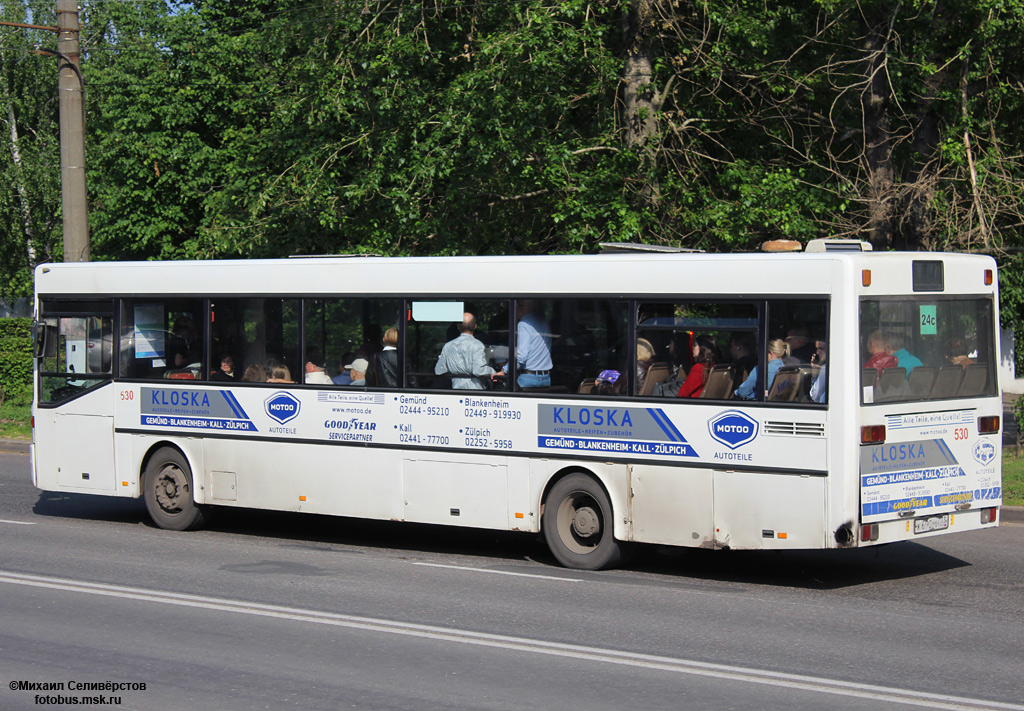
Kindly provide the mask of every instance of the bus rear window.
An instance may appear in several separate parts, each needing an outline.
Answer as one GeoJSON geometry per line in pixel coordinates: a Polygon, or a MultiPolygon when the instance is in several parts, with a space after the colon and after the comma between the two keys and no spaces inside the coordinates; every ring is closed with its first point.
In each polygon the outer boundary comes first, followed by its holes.
{"type": "Polygon", "coordinates": [[[996,392],[996,357],[994,339],[994,311],[990,297],[916,298],[901,297],[888,299],[866,299],[861,302],[860,331],[862,400],[864,404],[906,401],[938,400],[990,396],[996,392]]]}

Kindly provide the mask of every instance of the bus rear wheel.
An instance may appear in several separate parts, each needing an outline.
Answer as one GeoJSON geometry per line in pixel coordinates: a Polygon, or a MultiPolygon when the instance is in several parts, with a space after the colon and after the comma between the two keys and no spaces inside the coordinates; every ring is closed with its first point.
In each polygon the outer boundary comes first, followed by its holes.
{"type": "Polygon", "coordinates": [[[573,473],[558,481],[552,488],[546,498],[542,523],[542,529],[546,543],[554,556],[563,566],[576,569],[597,570],[615,566],[621,559],[622,552],[621,545],[613,536],[613,517],[611,504],[602,487],[591,477],[582,473],[573,473]]]}
{"type": "Polygon", "coordinates": [[[193,497],[193,483],[190,468],[183,455],[175,449],[163,448],[153,454],[146,466],[143,477],[144,498],[148,512],[155,524],[163,529],[180,531],[193,530],[205,525],[206,515],[204,508],[196,504],[193,497]]]}

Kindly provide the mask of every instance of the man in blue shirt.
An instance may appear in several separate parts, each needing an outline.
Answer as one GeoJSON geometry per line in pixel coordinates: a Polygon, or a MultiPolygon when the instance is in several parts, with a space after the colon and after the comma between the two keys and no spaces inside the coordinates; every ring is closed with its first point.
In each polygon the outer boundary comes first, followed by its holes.
{"type": "Polygon", "coordinates": [[[904,367],[908,376],[913,368],[923,366],[922,361],[908,351],[904,348],[903,337],[900,333],[892,333],[889,337],[889,343],[893,351],[892,355],[897,359],[899,367],[904,367]]]}
{"type": "Polygon", "coordinates": [[[435,367],[435,374],[440,375],[447,374],[460,377],[452,377],[452,388],[482,390],[486,388],[481,378],[493,375],[496,371],[487,364],[484,345],[473,336],[478,324],[473,313],[464,313],[462,324],[458,324],[459,336],[444,345],[435,367]]]}
{"type": "Polygon", "coordinates": [[[552,367],[551,348],[552,339],[549,325],[542,315],[535,311],[535,301],[527,299],[518,301],[516,310],[517,324],[516,358],[518,371],[517,383],[520,388],[536,388],[549,387],[551,383],[550,372],[552,367]]]}

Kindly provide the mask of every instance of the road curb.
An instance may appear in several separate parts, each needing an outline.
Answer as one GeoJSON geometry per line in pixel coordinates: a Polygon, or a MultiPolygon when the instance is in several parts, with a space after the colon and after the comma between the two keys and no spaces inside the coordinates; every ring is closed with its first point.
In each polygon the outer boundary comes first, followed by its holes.
{"type": "Polygon", "coordinates": [[[20,440],[0,439],[0,452],[29,453],[31,442],[30,440],[20,440]]]}

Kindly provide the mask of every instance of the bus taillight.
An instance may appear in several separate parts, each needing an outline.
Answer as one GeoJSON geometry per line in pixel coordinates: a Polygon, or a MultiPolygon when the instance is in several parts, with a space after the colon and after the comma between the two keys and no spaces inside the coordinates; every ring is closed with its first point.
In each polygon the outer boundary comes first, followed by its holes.
{"type": "Polygon", "coordinates": [[[861,541],[868,542],[878,540],[879,534],[879,526],[876,522],[875,524],[862,524],[861,529],[861,541]]]}
{"type": "Polygon", "coordinates": [[[981,509],[981,524],[987,524],[996,522],[998,518],[998,507],[987,508],[981,509]]]}
{"type": "Polygon", "coordinates": [[[884,443],[886,435],[884,425],[873,425],[869,426],[863,426],[861,432],[861,444],[875,444],[884,443]]]}
{"type": "Polygon", "coordinates": [[[984,272],[984,283],[986,286],[990,286],[993,284],[994,278],[993,270],[987,268],[984,272]]]}
{"type": "Polygon", "coordinates": [[[998,433],[1000,425],[1000,416],[986,416],[978,418],[978,430],[980,434],[994,433],[998,433]]]}

